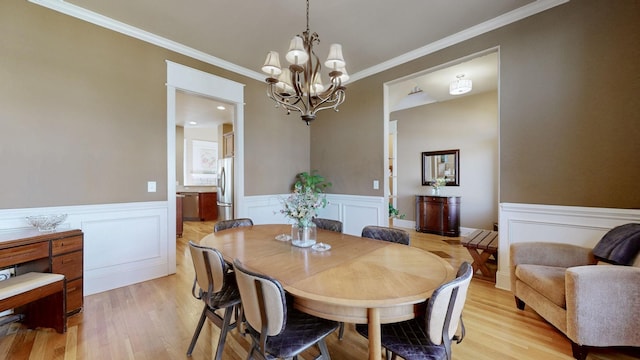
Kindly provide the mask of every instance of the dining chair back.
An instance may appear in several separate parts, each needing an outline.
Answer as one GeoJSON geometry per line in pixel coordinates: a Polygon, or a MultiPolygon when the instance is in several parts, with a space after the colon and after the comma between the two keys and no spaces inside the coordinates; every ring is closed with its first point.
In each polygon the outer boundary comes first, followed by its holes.
{"type": "MultiPolygon", "coordinates": [[[[406,360],[428,359],[439,360],[451,360],[451,341],[461,342],[465,334],[464,325],[462,321],[462,312],[466,299],[468,289],[473,273],[472,267],[467,261],[460,266],[455,279],[442,285],[436,289],[428,300],[425,315],[407,321],[381,325],[382,346],[389,352],[393,354],[392,360],[399,356],[406,360]],[[460,335],[456,335],[458,328],[462,329],[460,335]]],[[[357,324],[355,329],[363,336],[368,337],[368,330],[366,325],[357,324]]]]}
{"type": "Polygon", "coordinates": [[[342,233],[343,231],[343,224],[341,221],[337,220],[322,218],[313,218],[312,220],[315,225],[320,229],[332,231],[342,233]]]}
{"type": "MultiPolygon", "coordinates": [[[[342,233],[343,231],[343,223],[338,220],[329,219],[325,218],[313,218],[312,220],[315,225],[320,229],[332,231],[342,233]]],[[[340,322],[339,328],[339,332],[338,336],[339,340],[343,340],[344,336],[344,322],[340,322]]]]}
{"type": "Polygon", "coordinates": [[[253,272],[245,268],[237,258],[234,262],[235,274],[243,305],[247,328],[252,340],[252,347],[249,354],[248,360],[256,356],[261,359],[282,358],[293,358],[313,345],[317,344],[323,360],[329,360],[330,356],[324,338],[338,328],[338,322],[322,319],[299,311],[288,305],[286,295],[280,283],[271,277],[253,272]]]}
{"type": "Polygon", "coordinates": [[[222,355],[227,332],[236,327],[237,322],[231,323],[232,314],[238,314],[241,302],[240,296],[233,273],[228,273],[226,264],[221,254],[215,249],[198,245],[189,240],[189,247],[195,272],[195,277],[192,289],[192,294],[195,298],[204,301],[204,307],[186,355],[191,355],[205,321],[208,317],[212,321],[221,329],[215,356],[216,360],[222,359],[222,355]],[[215,310],[224,310],[224,317],[219,315],[215,310]]]}
{"type": "Polygon", "coordinates": [[[245,226],[253,226],[253,222],[252,219],[248,218],[236,218],[238,219],[223,220],[219,221],[214,224],[214,232],[216,232],[227,229],[245,226]]]}
{"type": "Polygon", "coordinates": [[[397,243],[406,245],[410,245],[410,236],[408,232],[404,230],[400,229],[378,226],[369,225],[363,228],[361,236],[367,238],[375,239],[380,240],[397,243]]]}

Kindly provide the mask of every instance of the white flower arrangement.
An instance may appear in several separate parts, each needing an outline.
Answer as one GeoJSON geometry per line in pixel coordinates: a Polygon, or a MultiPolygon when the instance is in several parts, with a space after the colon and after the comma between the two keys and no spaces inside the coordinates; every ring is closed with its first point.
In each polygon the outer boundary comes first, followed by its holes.
{"type": "Polygon", "coordinates": [[[432,182],[431,186],[436,190],[439,190],[440,187],[445,186],[446,182],[446,179],[444,178],[437,178],[432,182]]]}
{"type": "Polygon", "coordinates": [[[307,227],[312,223],[312,219],[317,216],[317,210],[326,206],[327,202],[324,194],[316,192],[310,187],[304,187],[300,184],[295,184],[293,194],[282,200],[283,208],[280,212],[295,222],[299,227],[307,227]]]}

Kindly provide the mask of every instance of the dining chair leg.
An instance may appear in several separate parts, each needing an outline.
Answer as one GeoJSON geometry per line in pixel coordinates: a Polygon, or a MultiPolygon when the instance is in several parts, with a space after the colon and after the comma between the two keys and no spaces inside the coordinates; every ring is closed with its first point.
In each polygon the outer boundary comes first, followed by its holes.
{"type": "Polygon", "coordinates": [[[330,357],[328,349],[324,338],[317,343],[320,350],[321,357],[319,357],[323,360],[330,360],[330,357]]]}
{"type": "Polygon", "coordinates": [[[225,309],[224,318],[222,326],[220,332],[215,358],[215,360],[221,360],[222,358],[225,343],[227,334],[229,330],[231,318],[235,310],[235,305],[234,307],[225,309]]]}
{"type": "Polygon", "coordinates": [[[192,340],[189,347],[187,352],[187,356],[191,356],[192,353],[200,333],[206,319],[207,310],[207,305],[205,305],[200,318],[197,326],[192,338],[192,340]]]}
{"type": "Polygon", "coordinates": [[[241,303],[236,306],[236,328],[241,335],[244,336],[247,334],[247,329],[246,320],[244,314],[244,310],[241,303]]]}
{"type": "Polygon", "coordinates": [[[397,356],[396,354],[391,352],[390,350],[386,349],[385,348],[386,360],[396,360],[397,356]]]}
{"type": "Polygon", "coordinates": [[[259,355],[260,360],[266,360],[258,350],[260,348],[255,340],[255,339],[251,341],[251,351],[249,351],[249,355],[247,355],[247,360],[253,360],[253,355],[254,353],[259,355]]]}

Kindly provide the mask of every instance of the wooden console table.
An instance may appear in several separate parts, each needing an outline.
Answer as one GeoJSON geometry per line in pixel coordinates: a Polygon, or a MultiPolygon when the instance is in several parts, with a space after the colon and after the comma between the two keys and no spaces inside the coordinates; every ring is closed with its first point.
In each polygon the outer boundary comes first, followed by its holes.
{"type": "Polygon", "coordinates": [[[65,275],[67,281],[66,284],[67,314],[74,314],[82,310],[83,304],[83,232],[77,229],[48,232],[41,232],[35,229],[21,229],[17,230],[0,231],[0,269],[14,267],[16,275],[34,271],[56,273],[65,275]]]}
{"type": "Polygon", "coordinates": [[[416,195],[415,204],[416,202],[416,231],[421,232],[432,233],[452,237],[457,237],[460,233],[460,196],[416,195]]]}

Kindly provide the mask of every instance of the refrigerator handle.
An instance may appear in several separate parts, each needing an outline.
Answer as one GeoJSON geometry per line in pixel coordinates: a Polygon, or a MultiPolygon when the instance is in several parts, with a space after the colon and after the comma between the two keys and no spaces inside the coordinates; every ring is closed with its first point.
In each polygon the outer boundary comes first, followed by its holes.
{"type": "Polygon", "coordinates": [[[222,196],[226,195],[225,194],[226,182],[226,174],[225,167],[222,167],[221,172],[220,185],[222,196]]]}

